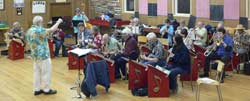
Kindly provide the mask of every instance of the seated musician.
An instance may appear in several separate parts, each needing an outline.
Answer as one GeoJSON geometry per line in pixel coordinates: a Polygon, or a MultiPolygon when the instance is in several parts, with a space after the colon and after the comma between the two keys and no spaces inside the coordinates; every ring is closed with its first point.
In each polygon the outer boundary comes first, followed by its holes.
{"type": "Polygon", "coordinates": [[[169,47],[170,49],[173,45],[173,41],[172,43],[174,32],[174,27],[169,23],[171,23],[169,19],[166,19],[165,21],[165,25],[161,27],[160,32],[162,35],[162,37],[166,38],[167,36],[168,40],[169,47]]]}
{"type": "Polygon", "coordinates": [[[247,48],[248,46],[246,44],[247,40],[248,40],[250,39],[245,39],[247,34],[244,30],[245,28],[244,29],[243,25],[239,24],[241,25],[237,25],[236,31],[237,30],[233,38],[234,42],[234,47],[233,51],[235,52],[238,57],[239,54],[240,58],[240,62],[245,62],[246,58],[244,57],[248,54],[245,54],[248,52],[247,48]]]}
{"type": "Polygon", "coordinates": [[[52,37],[53,35],[53,41],[55,45],[55,52],[54,53],[55,57],[58,57],[60,48],[61,48],[64,42],[64,31],[63,33],[62,29],[58,28],[53,34],[52,37]]]}
{"type": "Polygon", "coordinates": [[[89,42],[88,44],[88,48],[92,48],[93,49],[97,52],[101,52],[102,42],[102,36],[100,32],[98,27],[97,26],[93,26],[92,28],[92,32],[93,36],[94,37],[93,42],[89,42]]]}
{"type": "Polygon", "coordinates": [[[8,38],[11,40],[14,40],[18,42],[22,43],[23,46],[25,46],[24,37],[24,32],[22,28],[23,27],[21,27],[19,22],[14,22],[13,24],[13,28],[11,29],[10,30],[8,34],[8,38]]]}
{"type": "Polygon", "coordinates": [[[79,30],[77,35],[78,35],[77,43],[78,47],[85,48],[86,48],[87,45],[90,37],[91,37],[91,31],[86,28],[85,27],[84,23],[80,23],[79,22],[78,27],[79,30]]]}
{"type": "Polygon", "coordinates": [[[172,51],[169,56],[169,61],[173,63],[171,65],[166,65],[166,69],[170,70],[169,79],[170,77],[170,89],[174,92],[172,93],[176,93],[178,88],[177,77],[178,74],[185,74],[190,73],[190,67],[191,63],[190,58],[189,51],[188,49],[183,42],[183,39],[181,35],[180,34],[176,34],[173,39],[174,45],[172,51]]]}
{"type": "Polygon", "coordinates": [[[186,29],[188,32],[188,27],[186,25],[185,20],[181,20],[183,21],[180,21],[180,26],[178,26],[176,32],[175,30],[175,34],[180,34],[182,30],[182,29],[186,29]]]}
{"type": "Polygon", "coordinates": [[[102,12],[100,17],[102,21],[103,20],[108,21],[109,23],[110,19],[110,18],[106,13],[102,12]]]}
{"type": "Polygon", "coordinates": [[[208,37],[206,28],[204,26],[203,22],[198,22],[197,27],[195,30],[195,38],[196,36],[194,43],[196,45],[203,47],[205,47],[207,42],[207,37],[208,37]]]}
{"type": "Polygon", "coordinates": [[[116,77],[119,77],[117,78],[121,77],[120,74],[120,70],[121,70],[123,77],[124,81],[126,78],[125,79],[126,75],[126,65],[127,61],[123,58],[131,59],[132,60],[136,60],[139,56],[139,48],[137,44],[138,44],[138,43],[133,35],[130,30],[123,30],[123,32],[121,33],[126,34],[125,42],[125,46],[123,50],[120,53],[121,57],[116,60],[115,63],[115,73],[116,77]]]}
{"type": "MultiPolygon", "coordinates": [[[[218,38],[219,37],[217,41],[214,41],[213,45],[209,47],[211,47],[211,53],[207,55],[205,59],[204,74],[200,75],[200,77],[207,77],[209,76],[210,62],[213,60],[219,59],[223,61],[226,65],[228,61],[229,61],[233,54],[232,50],[233,46],[233,41],[228,33],[227,35],[226,32],[224,28],[220,28],[216,34],[218,34],[218,38]]],[[[222,80],[223,83],[223,79],[225,75],[225,67],[224,69],[222,80]]]]}
{"type": "Polygon", "coordinates": [[[186,30],[185,28],[181,30],[180,34],[183,38],[183,41],[186,46],[188,49],[189,50],[194,50],[193,43],[192,39],[188,36],[188,33],[187,28],[186,30]]]}
{"type": "Polygon", "coordinates": [[[143,54],[139,57],[143,60],[140,62],[146,65],[150,65],[155,66],[157,65],[162,66],[166,65],[166,53],[164,49],[163,45],[157,38],[155,34],[156,33],[150,32],[146,37],[148,41],[147,43],[147,47],[148,46],[150,50],[150,54],[147,56],[144,54],[143,54]]]}

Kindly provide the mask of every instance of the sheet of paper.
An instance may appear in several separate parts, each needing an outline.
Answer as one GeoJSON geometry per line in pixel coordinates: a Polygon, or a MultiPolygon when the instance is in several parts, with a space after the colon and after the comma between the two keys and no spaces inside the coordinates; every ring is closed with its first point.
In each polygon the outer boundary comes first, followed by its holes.
{"type": "Polygon", "coordinates": [[[33,1],[32,4],[32,12],[33,14],[42,13],[46,13],[46,1],[33,1]]]}
{"type": "Polygon", "coordinates": [[[91,49],[84,49],[76,48],[67,52],[71,53],[79,55],[77,56],[82,56],[86,55],[91,52],[91,49]]]}
{"type": "Polygon", "coordinates": [[[167,75],[168,75],[172,72],[164,68],[157,65],[155,68],[164,73],[167,75]]]}

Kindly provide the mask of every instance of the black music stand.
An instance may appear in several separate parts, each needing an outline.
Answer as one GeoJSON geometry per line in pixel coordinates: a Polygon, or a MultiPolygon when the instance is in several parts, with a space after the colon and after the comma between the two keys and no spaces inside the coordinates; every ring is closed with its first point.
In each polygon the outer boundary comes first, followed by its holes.
{"type": "MultiPolygon", "coordinates": [[[[82,98],[80,89],[81,85],[80,78],[81,73],[80,72],[80,58],[83,57],[87,56],[91,51],[90,49],[84,49],[76,48],[74,49],[69,51],[69,53],[71,53],[76,56],[77,56],[78,60],[78,75],[76,81],[76,86],[74,87],[69,88],[72,90],[76,88],[77,92],[77,95],[73,98],[82,98]]],[[[88,61],[84,62],[87,63],[87,62],[88,61]]]]}
{"type": "Polygon", "coordinates": [[[72,20],[73,26],[76,27],[77,27],[79,23],[84,23],[83,20],[72,20]]]}

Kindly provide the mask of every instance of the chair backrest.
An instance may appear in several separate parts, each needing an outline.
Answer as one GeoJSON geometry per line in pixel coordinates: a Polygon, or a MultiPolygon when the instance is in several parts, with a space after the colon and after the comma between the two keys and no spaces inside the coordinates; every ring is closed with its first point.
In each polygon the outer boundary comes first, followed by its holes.
{"type": "Polygon", "coordinates": [[[143,54],[148,55],[150,52],[150,50],[147,46],[143,45],[140,47],[141,54],[142,52],[143,54]]]}
{"type": "Polygon", "coordinates": [[[219,82],[221,81],[223,74],[225,64],[220,60],[216,60],[214,61],[218,63],[217,70],[216,80],[219,82]]]}

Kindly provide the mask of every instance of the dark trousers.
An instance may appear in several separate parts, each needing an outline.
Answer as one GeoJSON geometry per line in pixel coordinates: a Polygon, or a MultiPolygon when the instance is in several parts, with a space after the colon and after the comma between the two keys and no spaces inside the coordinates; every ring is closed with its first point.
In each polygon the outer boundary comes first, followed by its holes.
{"type": "Polygon", "coordinates": [[[122,54],[118,56],[116,56],[113,60],[115,61],[114,66],[115,64],[115,76],[117,77],[121,77],[120,72],[121,71],[123,76],[124,76],[128,75],[126,73],[126,63],[129,61],[126,61],[123,57],[133,60],[136,60],[138,58],[138,54],[136,53],[134,54],[132,54],[128,56],[122,54]]]}
{"type": "MultiPolygon", "coordinates": [[[[213,60],[217,60],[218,59],[222,61],[225,65],[226,66],[226,65],[229,61],[231,57],[229,56],[222,56],[215,53],[211,53],[210,55],[205,58],[205,62],[204,71],[205,74],[209,74],[208,73],[210,69],[210,62],[213,60]]],[[[222,79],[224,79],[225,75],[225,71],[226,67],[225,67],[224,67],[222,79]]]]}
{"type": "Polygon", "coordinates": [[[186,73],[182,68],[177,66],[171,65],[167,65],[166,69],[171,71],[169,75],[170,83],[169,88],[172,90],[176,90],[178,86],[177,79],[177,75],[181,74],[186,73]]]}
{"type": "Polygon", "coordinates": [[[78,41],[77,43],[78,37],[78,33],[74,33],[75,37],[75,42],[77,45],[78,41]]]}
{"type": "Polygon", "coordinates": [[[59,55],[59,51],[62,46],[63,42],[64,41],[58,40],[53,40],[53,41],[55,45],[55,50],[54,55],[57,56],[59,55]]]}

